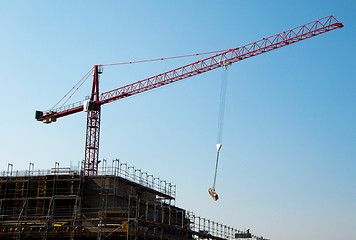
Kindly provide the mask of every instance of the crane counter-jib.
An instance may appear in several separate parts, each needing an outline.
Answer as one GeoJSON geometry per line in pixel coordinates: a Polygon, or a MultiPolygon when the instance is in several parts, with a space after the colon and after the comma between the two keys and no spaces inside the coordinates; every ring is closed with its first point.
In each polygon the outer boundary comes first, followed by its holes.
{"type": "Polygon", "coordinates": [[[56,122],[56,119],[62,117],[73,114],[79,112],[83,111],[83,105],[80,106],[59,112],[51,111],[48,112],[36,111],[35,116],[36,120],[41,121],[44,123],[49,123],[56,122]]]}

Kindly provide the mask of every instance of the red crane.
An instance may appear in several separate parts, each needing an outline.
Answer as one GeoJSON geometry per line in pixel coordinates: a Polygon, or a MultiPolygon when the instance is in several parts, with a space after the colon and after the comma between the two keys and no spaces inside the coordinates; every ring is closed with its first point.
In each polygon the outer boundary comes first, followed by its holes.
{"type": "Polygon", "coordinates": [[[118,100],[162,86],[190,77],[240,61],[254,56],[316,36],[323,33],[343,27],[343,24],[339,22],[332,16],[328,16],[321,19],[303,25],[274,35],[243,46],[227,50],[221,53],[192,63],[149,78],[109,91],[99,94],[99,76],[102,72],[103,65],[94,65],[94,71],[91,95],[89,100],[83,101],[78,104],[73,104],[46,112],[36,111],[36,120],[46,123],[54,122],[59,118],[79,112],[83,111],[87,112],[87,123],[85,153],[84,166],[85,175],[96,175],[98,170],[100,122],[101,105],[118,100]]]}

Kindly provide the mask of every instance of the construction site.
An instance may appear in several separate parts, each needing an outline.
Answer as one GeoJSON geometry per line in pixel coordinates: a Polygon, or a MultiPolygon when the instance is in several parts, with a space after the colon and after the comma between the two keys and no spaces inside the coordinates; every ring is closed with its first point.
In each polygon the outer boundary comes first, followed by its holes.
{"type": "MultiPolygon", "coordinates": [[[[261,240],[265,238],[253,235],[249,229],[237,229],[197,215],[185,209],[175,206],[176,186],[168,182],[118,160],[107,161],[99,158],[99,142],[102,105],[132,96],[219,68],[226,70],[231,64],[343,27],[333,16],[326,17],[237,48],[213,52],[215,55],[149,78],[102,93],[99,90],[99,77],[103,72],[103,67],[122,64],[95,65],[51,110],[35,112],[35,120],[46,124],[53,123],[60,118],[80,112],[87,112],[87,121],[84,160],[76,167],[62,168],[57,161],[55,167],[48,170],[35,170],[32,161],[25,171],[13,170],[13,164],[9,163],[7,170],[2,172],[0,178],[0,239],[127,239],[154,239],[167,240],[212,239],[220,240],[231,239],[250,239],[261,240]],[[67,105],[65,104],[82,84],[91,76],[93,77],[91,93],[85,100],[67,105]]],[[[222,145],[221,141],[226,85],[226,79],[222,80],[221,90],[216,163],[213,186],[207,190],[215,202],[219,198],[215,189],[219,155],[222,145]]],[[[166,60],[162,58],[146,61],[166,60]]]]}
{"type": "Polygon", "coordinates": [[[93,176],[85,176],[82,170],[70,168],[60,168],[58,162],[55,168],[48,170],[34,170],[32,162],[27,171],[14,171],[12,164],[9,164],[8,170],[1,173],[0,184],[0,239],[173,239],[233,239],[245,238],[264,239],[252,236],[249,230],[242,231],[196,215],[189,211],[175,206],[176,186],[166,181],[114,159],[112,166],[106,167],[104,162],[97,175],[93,176]]]}

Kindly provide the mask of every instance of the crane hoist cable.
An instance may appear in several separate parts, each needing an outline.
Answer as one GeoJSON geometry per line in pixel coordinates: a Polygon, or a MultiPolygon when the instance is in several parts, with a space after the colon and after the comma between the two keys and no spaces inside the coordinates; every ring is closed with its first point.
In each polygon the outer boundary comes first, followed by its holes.
{"type": "Polygon", "coordinates": [[[208,189],[208,191],[212,198],[216,201],[217,201],[219,197],[215,190],[217,173],[218,168],[219,156],[219,155],[222,145],[223,128],[224,122],[225,105],[226,93],[228,75],[227,66],[231,64],[232,63],[224,61],[220,62],[220,64],[223,68],[221,84],[220,95],[219,113],[218,118],[217,142],[216,146],[217,150],[217,154],[215,168],[214,176],[213,185],[212,187],[208,189]]]}

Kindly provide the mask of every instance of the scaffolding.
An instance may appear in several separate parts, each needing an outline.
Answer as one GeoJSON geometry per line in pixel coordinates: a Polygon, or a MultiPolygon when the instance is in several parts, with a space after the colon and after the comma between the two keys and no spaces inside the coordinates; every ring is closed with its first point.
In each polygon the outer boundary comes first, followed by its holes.
{"type": "Polygon", "coordinates": [[[114,159],[111,166],[106,166],[105,159],[96,176],[85,176],[81,170],[72,168],[59,168],[59,163],[53,168],[49,170],[34,170],[33,162],[27,171],[12,171],[12,164],[0,176],[0,239],[8,239],[103,239],[147,239],[158,240],[213,239],[217,240],[243,238],[254,238],[251,234],[196,215],[175,205],[176,186],[161,179],[114,159]]]}

